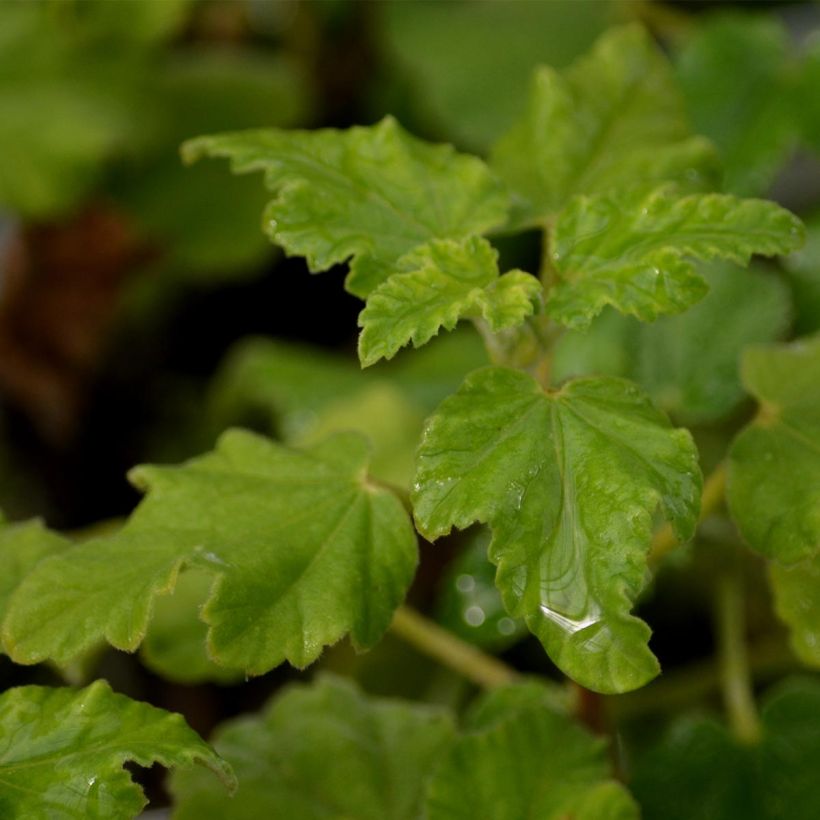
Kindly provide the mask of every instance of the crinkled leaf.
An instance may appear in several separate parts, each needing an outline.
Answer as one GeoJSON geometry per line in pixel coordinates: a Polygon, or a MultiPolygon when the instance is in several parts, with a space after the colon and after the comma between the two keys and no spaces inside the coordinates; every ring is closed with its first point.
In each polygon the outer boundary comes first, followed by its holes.
{"type": "Polygon", "coordinates": [[[737,14],[715,16],[697,27],[677,58],[677,76],[695,129],[712,140],[721,154],[724,191],[747,196],[761,195],[765,192],[796,141],[797,125],[792,106],[796,68],[789,59],[795,49],[780,21],[770,16],[737,14]]]}
{"type": "Polygon", "coordinates": [[[406,75],[405,81],[414,109],[431,120],[434,130],[453,135],[459,143],[483,150],[509,126],[525,105],[527,81],[534,67],[540,63],[564,66],[590,45],[618,15],[618,5],[610,0],[558,0],[510,3],[505,0],[483,0],[479,3],[402,2],[382,3],[375,22],[384,26],[378,35],[386,53],[406,75]]]}
{"type": "Polygon", "coordinates": [[[431,539],[476,522],[488,523],[494,532],[489,555],[498,568],[496,580],[509,614],[524,618],[560,668],[584,686],[609,693],[642,686],[658,672],[657,662],[648,648],[649,627],[628,612],[644,584],[653,513],[659,504],[683,540],[691,536],[698,510],[701,480],[696,451],[687,431],[675,430],[637,387],[620,379],[576,379],[554,393],[546,393],[529,375],[502,368],[488,368],[471,374],[457,393],[445,401],[427,423],[419,452],[413,503],[419,531],[431,539]]]}
{"type": "Polygon", "coordinates": [[[512,220],[516,225],[540,223],[559,212],[573,195],[597,193],[621,187],[675,180],[692,185],[703,184],[712,171],[713,151],[704,139],[691,136],[669,64],[643,28],[631,26],[612,30],[601,37],[591,51],[562,75],[551,68],[542,68],[536,73],[526,114],[497,145],[493,154],[493,166],[508,183],[518,199],[512,220]]]}
{"type": "Polygon", "coordinates": [[[709,291],[704,299],[680,315],[662,317],[652,323],[643,323],[607,308],[585,331],[568,331],[556,342],[552,374],[559,381],[574,376],[595,374],[625,376],[641,384],[660,408],[685,424],[701,424],[725,417],[739,405],[745,395],[739,376],[740,356],[746,345],[772,341],[788,328],[791,306],[788,290],[782,281],[768,271],[751,269],[745,271],[731,264],[714,263],[700,269],[709,284],[709,291]]]}
{"type": "Polygon", "coordinates": [[[470,237],[463,240],[435,240],[410,252],[397,262],[397,271],[368,295],[366,307],[360,314],[359,356],[363,366],[372,365],[381,358],[390,359],[404,346],[412,342],[416,348],[424,345],[443,328],[451,331],[462,317],[482,317],[494,332],[520,323],[533,313],[542,292],[540,281],[522,271],[509,271],[499,278],[498,254],[484,238],[470,237]]]}
{"type": "Polygon", "coordinates": [[[771,557],[789,563],[820,553],[820,335],[790,344],[752,348],[744,355],[742,370],[743,383],[761,405],[757,418],[737,436],[730,451],[727,493],[730,511],[742,534],[752,547],[771,557]]]}
{"type": "Polygon", "coordinates": [[[349,817],[358,820],[415,820],[419,817],[423,785],[438,758],[452,738],[453,726],[447,714],[437,708],[363,696],[346,681],[324,676],[310,687],[292,687],[275,698],[261,716],[241,718],[226,725],[217,735],[214,744],[235,769],[241,787],[233,798],[229,798],[196,772],[178,772],[171,783],[177,802],[174,820],[256,820],[273,817],[307,820],[349,817]]]}
{"type": "Polygon", "coordinates": [[[508,691],[493,692],[477,707],[481,718],[454,745],[434,774],[427,791],[426,806],[428,820],[518,820],[525,817],[541,820],[563,820],[570,817],[580,820],[637,820],[639,813],[637,805],[623,786],[611,779],[604,741],[594,738],[568,716],[553,710],[547,698],[534,697],[536,687],[520,687],[527,690],[522,698],[511,698],[508,691]]]}
{"type": "Polygon", "coordinates": [[[740,744],[714,719],[686,718],[673,727],[666,738],[638,761],[631,787],[641,805],[644,820],[780,820],[813,820],[820,815],[820,793],[817,788],[817,771],[820,764],[820,730],[817,719],[820,708],[820,688],[816,680],[798,679],[786,683],[767,696],[761,709],[762,739],[758,744],[740,744]]]}
{"type": "Polygon", "coordinates": [[[209,626],[209,654],[226,666],[259,675],[285,660],[302,668],[317,658],[324,647],[349,633],[356,647],[370,647],[380,638],[409,585],[418,558],[413,530],[400,502],[393,494],[367,482],[368,447],[359,434],[340,434],[302,451],[290,449],[238,429],[222,436],[215,451],[176,467],[140,467],[131,476],[148,495],[119,534],[90,541],[65,554],[42,561],[14,593],[3,629],[6,648],[17,662],[32,663],[48,657],[63,664],[100,638],[123,650],[134,650],[144,637],[154,596],[171,591],[181,566],[197,566],[219,576],[201,615],[209,626]]]}
{"type": "Polygon", "coordinates": [[[450,631],[477,645],[494,650],[502,649],[513,644],[527,633],[526,624],[520,619],[510,617],[505,608],[498,589],[494,583],[495,569],[488,559],[489,532],[483,527],[474,532],[458,556],[447,568],[441,580],[436,616],[439,623],[450,631]]]}
{"type": "Polygon", "coordinates": [[[231,769],[179,716],[112,692],[108,684],[99,680],[84,690],[28,686],[11,689],[0,695],[0,816],[7,818],[66,818],[110,820],[136,817],[147,802],[139,786],[134,783],[123,765],[127,760],[148,768],[155,762],[167,767],[202,765],[214,771],[224,783],[216,789],[222,792],[237,785],[231,769]]]}
{"type": "Polygon", "coordinates": [[[626,193],[576,198],[559,217],[551,238],[550,255],[558,280],[550,294],[547,310],[559,323],[582,328],[607,305],[649,322],[663,313],[679,313],[706,295],[707,285],[690,260],[725,259],[745,266],[753,254],[774,255],[787,253],[803,243],[803,226],[796,217],[776,204],[761,200],[742,200],[729,195],[713,194],[682,195],[674,186],[665,186],[650,192],[637,190],[626,193]]]}
{"type": "Polygon", "coordinates": [[[507,198],[480,159],[458,154],[448,145],[430,145],[408,134],[389,116],[373,127],[355,127],[347,130],[285,131],[273,129],[232,133],[194,139],[184,145],[184,155],[189,162],[204,155],[229,157],[235,172],[264,171],[267,187],[277,194],[266,209],[264,221],[267,234],[289,254],[305,256],[311,271],[318,272],[352,259],[347,286],[352,293],[365,297],[392,273],[397,260],[413,248],[434,238],[462,238],[487,230],[505,219],[507,198]]]}

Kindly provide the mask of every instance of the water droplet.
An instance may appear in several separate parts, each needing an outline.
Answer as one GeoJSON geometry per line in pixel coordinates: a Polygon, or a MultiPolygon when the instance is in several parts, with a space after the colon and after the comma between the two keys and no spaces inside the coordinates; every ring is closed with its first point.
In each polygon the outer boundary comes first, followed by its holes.
{"type": "Polygon", "coordinates": [[[464,613],[464,619],[470,626],[477,627],[481,626],[485,620],[485,613],[481,607],[474,605],[468,608],[464,613]]]}
{"type": "Polygon", "coordinates": [[[570,634],[573,634],[587,628],[600,622],[600,619],[596,613],[591,613],[581,617],[574,618],[563,614],[543,604],[539,607],[542,614],[548,619],[570,634]]]}

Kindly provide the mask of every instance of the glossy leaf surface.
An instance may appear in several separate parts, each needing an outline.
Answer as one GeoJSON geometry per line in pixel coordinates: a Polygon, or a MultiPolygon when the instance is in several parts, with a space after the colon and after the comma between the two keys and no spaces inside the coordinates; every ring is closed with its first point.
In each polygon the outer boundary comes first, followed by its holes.
{"type": "Polygon", "coordinates": [[[742,534],[749,544],[766,555],[789,564],[816,554],[820,548],[820,337],[816,336],[786,345],[751,348],[744,357],[742,372],[744,384],[761,405],[757,418],[738,435],[730,449],[728,495],[730,511],[742,534]]]}
{"type": "Polygon", "coordinates": [[[416,482],[412,496],[417,526],[430,540],[476,522],[488,523],[494,532],[489,555],[498,568],[496,580],[509,614],[524,618],[560,668],[584,686],[609,693],[642,686],[658,672],[657,662],[647,647],[649,627],[628,613],[645,580],[645,557],[652,530],[652,516],[658,504],[683,540],[690,538],[699,506],[700,478],[695,448],[687,431],[675,430],[634,384],[612,378],[576,379],[555,393],[546,393],[529,375],[502,368],[488,368],[471,374],[457,393],[445,401],[427,423],[418,454],[416,482]]]}
{"type": "Polygon", "coordinates": [[[607,305],[648,322],[665,313],[679,313],[705,296],[707,285],[690,260],[725,259],[745,266],[753,254],[774,255],[787,253],[803,242],[803,225],[794,215],[773,203],[760,200],[742,200],[729,195],[699,194],[684,196],[675,187],[665,186],[650,192],[644,191],[576,198],[560,216],[551,239],[550,256],[559,280],[549,295],[548,311],[559,323],[582,328],[607,305]]]}
{"type": "Polygon", "coordinates": [[[518,270],[499,276],[497,253],[487,241],[479,237],[471,237],[465,240],[436,240],[413,250],[397,262],[398,273],[392,275],[369,295],[366,306],[360,315],[359,356],[363,366],[369,366],[381,358],[390,359],[405,345],[412,342],[416,348],[425,344],[443,328],[451,331],[462,317],[482,317],[494,332],[519,324],[532,314],[540,300],[543,287],[536,278],[518,270]]]}
{"type": "Polygon", "coordinates": [[[356,295],[365,297],[394,271],[395,262],[408,251],[435,238],[460,238],[483,232],[505,219],[507,198],[479,158],[456,154],[450,146],[434,146],[410,136],[390,116],[374,126],[337,130],[298,131],[260,130],[197,138],[185,144],[184,155],[190,162],[204,155],[230,158],[234,172],[264,171],[266,184],[277,196],[267,206],[264,221],[269,237],[292,255],[304,255],[312,272],[322,271],[353,258],[346,287],[356,295]]]}
{"type": "Polygon", "coordinates": [[[128,760],[148,768],[155,762],[167,767],[202,765],[215,772],[224,783],[218,784],[211,774],[206,775],[223,794],[237,785],[231,769],[185,722],[182,717],[112,692],[107,683],[99,680],[84,690],[30,686],[13,688],[0,695],[0,816],[11,818],[66,818],[112,820],[135,817],[148,801],[122,765],[128,760]]]}
{"type": "Polygon", "coordinates": [[[536,73],[526,114],[495,147],[492,165],[510,185],[517,198],[513,221],[517,225],[539,224],[558,213],[574,195],[604,192],[621,187],[675,180],[691,185],[702,184],[710,175],[713,157],[711,147],[703,139],[692,136],[686,122],[681,97],[675,85],[670,66],[644,30],[636,25],[612,30],[600,38],[589,54],[579,59],[563,75],[550,68],[542,68],[536,73]]]}
{"type": "Polygon", "coordinates": [[[450,741],[454,730],[448,715],[439,709],[396,701],[366,698],[348,682],[325,676],[309,687],[292,687],[276,697],[261,716],[238,719],[220,730],[214,744],[235,769],[240,786],[234,797],[228,797],[197,772],[178,772],[173,781],[173,791],[177,798],[174,820],[256,820],[263,817],[299,818],[305,820],[348,817],[360,820],[415,820],[419,817],[423,785],[438,758],[450,741]]]}
{"type": "Polygon", "coordinates": [[[675,725],[661,744],[651,750],[638,765],[631,786],[642,807],[644,820],[732,820],[741,816],[745,820],[813,820],[820,811],[816,774],[820,752],[820,731],[816,720],[820,705],[820,689],[816,680],[798,679],[786,683],[766,696],[761,712],[763,735],[759,744],[739,744],[719,722],[706,718],[687,718],[675,725]]]}
{"type": "Polygon", "coordinates": [[[624,787],[610,778],[605,742],[594,738],[569,717],[554,710],[548,698],[539,695],[537,686],[529,684],[519,696],[513,691],[500,690],[485,697],[475,708],[464,735],[459,738],[436,771],[427,791],[426,816],[431,820],[516,820],[526,817],[541,820],[560,820],[570,817],[580,820],[637,820],[639,814],[637,806],[624,787]]]}
{"type": "Polygon", "coordinates": [[[149,494],[119,534],[87,542],[66,555],[43,560],[18,588],[4,626],[5,646],[18,662],[33,663],[48,657],[62,664],[102,637],[119,649],[134,650],[144,637],[154,596],[171,591],[182,566],[197,566],[219,577],[201,615],[209,626],[209,653],[226,666],[259,675],[286,660],[302,668],[316,659],[324,647],[349,634],[356,647],[369,647],[379,639],[405,594],[418,559],[414,532],[400,501],[391,493],[367,482],[368,454],[366,441],[357,434],[339,434],[303,451],[289,449],[244,431],[230,431],[222,437],[215,451],[177,467],[141,467],[132,471],[132,479],[149,494]]]}

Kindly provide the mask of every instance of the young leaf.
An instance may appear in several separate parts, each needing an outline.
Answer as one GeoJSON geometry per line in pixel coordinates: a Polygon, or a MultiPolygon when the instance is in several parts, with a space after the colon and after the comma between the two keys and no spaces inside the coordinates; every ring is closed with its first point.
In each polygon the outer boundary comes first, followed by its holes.
{"type": "Polygon", "coordinates": [[[517,199],[512,221],[517,227],[543,223],[560,211],[573,195],[603,192],[621,187],[675,180],[692,185],[702,184],[712,171],[714,153],[706,141],[691,135],[685,119],[682,102],[668,64],[647,33],[636,25],[613,30],[602,36],[588,55],[581,58],[562,75],[550,68],[542,68],[536,73],[527,113],[496,146],[492,159],[493,168],[508,182],[517,199]]]}
{"type": "Polygon", "coordinates": [[[324,676],[310,687],[291,687],[274,699],[261,716],[243,718],[226,725],[217,735],[214,744],[235,769],[241,787],[234,798],[229,798],[196,772],[178,772],[171,782],[177,800],[174,820],[257,820],[266,816],[308,820],[348,817],[360,820],[415,820],[419,817],[423,785],[438,757],[451,740],[453,728],[447,713],[431,707],[364,697],[348,682],[324,676]]]}
{"type": "Polygon", "coordinates": [[[684,196],[673,186],[665,186],[650,192],[635,189],[626,193],[575,198],[561,214],[551,237],[550,254],[558,281],[550,293],[547,310],[555,320],[573,327],[583,327],[607,305],[650,322],[663,313],[679,313],[706,295],[707,284],[695,269],[690,259],[725,259],[745,266],[753,254],[773,255],[785,254],[799,246],[804,238],[802,224],[796,217],[776,204],[761,200],[741,200],[730,195],[698,194],[684,196]]]}
{"type": "Polygon", "coordinates": [[[390,359],[405,345],[412,341],[415,348],[424,345],[443,328],[452,330],[460,318],[478,316],[484,318],[493,332],[520,324],[533,313],[542,293],[542,286],[536,278],[517,270],[508,272],[499,278],[497,253],[485,239],[473,236],[463,240],[435,240],[410,252],[398,261],[396,267],[399,272],[393,274],[369,295],[366,306],[360,315],[359,357],[365,368],[382,358],[390,359]]]}
{"type": "Polygon", "coordinates": [[[648,648],[649,627],[628,613],[645,580],[645,556],[652,532],[652,515],[659,503],[683,541],[692,535],[699,504],[701,478],[695,448],[687,431],[674,430],[637,387],[625,381],[608,378],[575,380],[555,393],[546,393],[529,375],[502,368],[488,368],[471,374],[457,393],[445,401],[427,423],[419,451],[413,502],[418,529],[431,539],[476,522],[488,523],[494,532],[488,555],[499,568],[496,579],[509,614],[524,618],[559,667],[584,686],[603,692],[625,691],[643,685],[658,672],[657,662],[648,648]]]}
{"type": "Polygon", "coordinates": [[[684,424],[703,424],[724,418],[738,407],[745,395],[739,376],[740,355],[747,344],[772,342],[788,328],[792,304],[787,288],[781,279],[762,269],[744,270],[728,263],[713,263],[700,268],[710,287],[704,299],[682,314],[662,317],[651,323],[643,323],[607,308],[585,331],[566,332],[555,344],[552,377],[558,382],[570,377],[595,374],[623,376],[641,384],[659,408],[684,424]]]}
{"type": "Polygon", "coordinates": [[[761,404],[757,418],[738,435],[730,450],[727,496],[731,513],[742,534],[751,546],[768,556],[789,564],[820,552],[820,335],[790,344],[751,348],[743,358],[742,382],[761,404]]]}
{"type": "Polygon", "coordinates": [[[134,482],[149,493],[120,533],[89,542],[38,564],[13,595],[4,626],[4,643],[17,662],[33,663],[48,657],[63,664],[103,637],[119,649],[134,650],[144,637],[154,596],[172,591],[178,571],[187,564],[220,576],[201,614],[209,627],[209,652],[217,662],[258,675],[286,660],[301,668],[316,660],[323,648],[350,633],[355,647],[373,646],[387,627],[396,606],[403,600],[417,561],[415,535],[400,501],[391,493],[367,482],[368,447],[359,434],[340,434],[302,451],[289,449],[238,429],[224,434],[213,452],[176,467],[140,467],[131,472],[134,482]]]}
{"type": "Polygon", "coordinates": [[[139,786],[134,783],[123,765],[128,760],[147,768],[155,762],[167,767],[200,764],[217,774],[225,786],[233,790],[237,784],[231,768],[187,725],[182,717],[114,693],[103,680],[81,690],[28,686],[11,689],[0,695],[0,816],[10,818],[65,818],[111,820],[136,817],[147,802],[139,786]]]}
{"type": "Polygon", "coordinates": [[[284,131],[274,129],[239,132],[194,139],[183,145],[183,155],[189,163],[205,155],[230,158],[234,172],[264,171],[267,186],[277,195],[267,206],[263,222],[270,237],[289,254],[305,256],[310,270],[316,273],[352,259],[346,286],[355,295],[365,297],[392,273],[397,260],[413,248],[436,238],[462,238],[488,230],[506,218],[507,197],[479,158],[456,154],[450,145],[430,145],[409,135],[389,116],[373,127],[355,127],[348,130],[284,131]]]}
{"type": "Polygon", "coordinates": [[[766,696],[761,712],[762,738],[756,745],[737,742],[715,719],[687,718],[675,725],[661,744],[649,750],[637,766],[630,785],[641,805],[644,820],[710,820],[736,818],[747,820],[813,820],[820,815],[820,794],[817,788],[817,770],[820,763],[820,737],[816,717],[820,709],[820,687],[815,679],[795,679],[787,682],[766,696]]]}
{"type": "Polygon", "coordinates": [[[427,791],[426,816],[430,820],[515,820],[528,817],[544,820],[560,820],[570,817],[580,820],[637,820],[639,813],[637,805],[623,786],[611,779],[604,741],[595,739],[566,715],[552,710],[547,699],[534,697],[532,691],[519,698],[510,697],[510,692],[500,690],[490,694],[478,707],[471,729],[456,742],[434,774],[427,791]]]}

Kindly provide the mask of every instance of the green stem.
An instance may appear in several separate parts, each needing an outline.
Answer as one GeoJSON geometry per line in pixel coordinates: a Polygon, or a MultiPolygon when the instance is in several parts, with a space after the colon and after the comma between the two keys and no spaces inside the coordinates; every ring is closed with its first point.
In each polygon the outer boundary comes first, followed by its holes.
{"type": "Polygon", "coordinates": [[[731,728],[737,739],[745,743],[752,744],[759,741],[761,730],[754,697],[746,641],[745,604],[744,588],[740,565],[736,560],[734,565],[720,576],[716,585],[716,613],[720,676],[722,693],[731,728]]]}
{"type": "Polygon", "coordinates": [[[402,606],[397,609],[390,627],[392,632],[423,653],[463,676],[478,686],[487,689],[497,688],[515,682],[518,678],[517,672],[501,661],[469,644],[407,606],[402,606]]]}

